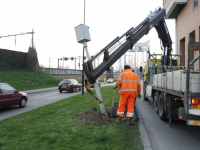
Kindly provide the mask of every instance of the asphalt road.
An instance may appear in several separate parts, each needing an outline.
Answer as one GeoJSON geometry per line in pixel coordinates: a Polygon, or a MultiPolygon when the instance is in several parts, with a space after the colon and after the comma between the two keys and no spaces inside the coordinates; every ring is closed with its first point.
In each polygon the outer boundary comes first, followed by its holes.
{"type": "MultiPolygon", "coordinates": [[[[143,96],[142,98],[137,100],[136,104],[137,104],[142,121],[150,142],[152,150],[199,150],[200,148],[200,127],[198,126],[190,126],[186,125],[185,121],[172,121],[172,127],[169,127],[168,122],[169,121],[161,121],[158,114],[154,111],[154,108],[152,103],[150,106],[148,102],[143,100],[143,96]]],[[[147,147],[147,149],[150,148],[151,147],[147,147]]]]}
{"type": "Polygon", "coordinates": [[[0,120],[2,120],[19,114],[32,110],[45,105],[58,101],[65,98],[69,97],[78,93],[80,93],[81,92],[73,93],[64,93],[60,94],[58,91],[58,90],[53,89],[55,90],[52,90],[47,92],[31,93],[33,94],[29,93],[28,96],[29,98],[27,104],[25,108],[20,108],[17,106],[10,107],[8,108],[4,108],[0,109],[0,120]]]}
{"type": "MultiPolygon", "coordinates": [[[[4,108],[0,109],[0,120],[2,120],[19,114],[35,109],[39,107],[41,107],[58,101],[63,99],[66,98],[73,96],[73,95],[82,94],[81,90],[80,92],[78,91],[74,93],[70,93],[66,92],[60,93],[59,92],[57,88],[58,87],[53,87],[55,88],[39,89],[37,90],[23,91],[27,93],[29,98],[27,104],[25,108],[20,108],[17,106],[10,107],[8,108],[4,108]]],[[[107,84],[103,84],[102,82],[101,86],[109,86],[114,84],[115,83],[107,84]]]]}

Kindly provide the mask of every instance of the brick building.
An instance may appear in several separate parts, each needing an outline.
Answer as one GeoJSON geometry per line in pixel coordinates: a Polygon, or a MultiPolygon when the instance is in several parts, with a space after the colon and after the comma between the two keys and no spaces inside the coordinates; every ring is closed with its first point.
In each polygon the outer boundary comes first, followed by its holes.
{"type": "MultiPolygon", "coordinates": [[[[176,51],[178,54],[182,54],[183,55],[179,58],[181,67],[182,66],[186,66],[187,62],[188,53],[190,53],[190,58],[189,62],[191,62],[194,58],[200,54],[199,51],[188,51],[188,41],[193,42],[200,42],[200,0],[163,0],[163,6],[166,10],[166,19],[175,19],[175,23],[176,41],[175,40],[176,46],[176,51]]],[[[200,61],[197,61],[193,67],[195,68],[193,69],[200,69],[200,61]]]]}

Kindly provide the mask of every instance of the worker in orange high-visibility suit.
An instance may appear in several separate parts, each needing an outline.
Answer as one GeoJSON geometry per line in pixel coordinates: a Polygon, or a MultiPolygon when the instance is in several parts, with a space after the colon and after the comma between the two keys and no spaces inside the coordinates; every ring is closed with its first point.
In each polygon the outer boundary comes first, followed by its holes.
{"type": "MultiPolygon", "coordinates": [[[[137,111],[136,100],[137,99],[136,97],[134,104],[134,111],[135,121],[138,121],[140,119],[139,116],[138,109],[137,111]]],[[[127,106],[125,106],[125,110],[124,113],[125,117],[124,121],[127,122],[127,116],[126,118],[127,110],[127,106]]],[[[141,92],[141,88],[136,89],[138,90],[138,93],[139,93],[140,90],[141,92]]],[[[138,94],[138,97],[139,98],[141,98],[141,94],[138,94]]],[[[138,78],[138,80],[140,80],[139,76],[136,74],[138,78]]],[[[135,73],[135,70],[134,69],[131,71],[135,73]]]]}
{"type": "Polygon", "coordinates": [[[140,80],[138,80],[138,76],[131,70],[129,65],[125,65],[124,67],[124,71],[120,73],[115,85],[114,88],[118,88],[119,86],[119,92],[120,96],[119,105],[117,112],[118,119],[116,121],[117,123],[121,123],[122,118],[124,114],[124,110],[126,105],[127,105],[127,115],[126,113],[127,119],[127,124],[130,125],[132,124],[132,120],[134,109],[134,103],[136,96],[137,98],[139,93],[140,94],[141,93],[141,89],[140,80]]]}

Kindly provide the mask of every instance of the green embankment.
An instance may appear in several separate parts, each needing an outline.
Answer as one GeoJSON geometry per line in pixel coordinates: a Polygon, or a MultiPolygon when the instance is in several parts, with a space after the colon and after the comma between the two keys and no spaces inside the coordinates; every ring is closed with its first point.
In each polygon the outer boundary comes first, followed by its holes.
{"type": "Polygon", "coordinates": [[[41,71],[33,71],[9,70],[2,70],[4,71],[0,71],[0,82],[4,82],[9,84],[11,85],[18,90],[24,91],[27,90],[43,88],[52,87],[56,87],[58,84],[62,79],[57,78],[47,72],[41,71]]]}

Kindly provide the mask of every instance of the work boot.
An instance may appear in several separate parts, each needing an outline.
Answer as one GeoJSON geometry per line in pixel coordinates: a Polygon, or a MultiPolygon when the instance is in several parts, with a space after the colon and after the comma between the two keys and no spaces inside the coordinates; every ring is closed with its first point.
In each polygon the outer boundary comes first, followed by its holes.
{"type": "Polygon", "coordinates": [[[139,122],[139,119],[141,118],[137,117],[133,120],[137,122],[138,120],[139,122]]]}
{"type": "Polygon", "coordinates": [[[123,121],[126,122],[127,122],[127,117],[125,117],[123,121]]]}
{"type": "Polygon", "coordinates": [[[128,117],[127,121],[127,125],[132,125],[132,117],[128,117]]]}
{"type": "Polygon", "coordinates": [[[121,124],[122,117],[118,116],[117,121],[116,119],[116,123],[121,124]]]}

